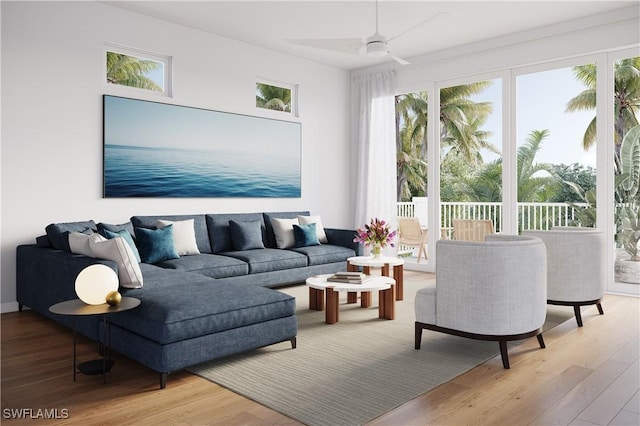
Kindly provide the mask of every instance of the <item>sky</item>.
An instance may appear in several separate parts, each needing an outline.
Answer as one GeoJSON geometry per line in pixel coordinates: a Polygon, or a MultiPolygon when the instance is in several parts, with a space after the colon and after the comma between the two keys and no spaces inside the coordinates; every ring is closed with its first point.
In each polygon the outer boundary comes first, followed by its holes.
{"type": "MultiPolygon", "coordinates": [[[[584,90],[585,86],[575,80],[571,67],[554,70],[518,76],[516,82],[517,99],[516,104],[517,146],[522,145],[531,131],[549,129],[549,134],[544,140],[536,158],[537,162],[546,162],[554,164],[568,164],[578,163],[596,168],[596,150],[594,146],[586,153],[581,145],[586,128],[595,115],[595,111],[565,112],[568,101],[584,90]]],[[[488,101],[494,103],[494,112],[482,129],[493,132],[490,141],[501,150],[501,80],[494,80],[494,84],[481,94],[473,97],[473,101],[488,101]]],[[[495,156],[483,153],[485,161],[491,161],[495,156]]]]}

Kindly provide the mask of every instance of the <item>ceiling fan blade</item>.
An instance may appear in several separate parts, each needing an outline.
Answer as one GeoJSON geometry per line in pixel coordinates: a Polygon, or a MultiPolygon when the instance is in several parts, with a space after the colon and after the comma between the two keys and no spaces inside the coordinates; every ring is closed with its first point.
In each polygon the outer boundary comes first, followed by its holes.
{"type": "Polygon", "coordinates": [[[289,42],[303,46],[311,47],[353,54],[359,54],[364,44],[361,38],[350,38],[348,39],[288,39],[289,42]]]}
{"type": "Polygon", "coordinates": [[[446,12],[439,12],[414,26],[393,37],[392,37],[386,40],[390,41],[395,39],[426,24],[427,23],[444,17],[450,15],[446,12]]]}
{"type": "Polygon", "coordinates": [[[390,53],[388,53],[389,56],[397,62],[402,65],[408,65],[411,63],[407,61],[394,55],[390,53]]]}

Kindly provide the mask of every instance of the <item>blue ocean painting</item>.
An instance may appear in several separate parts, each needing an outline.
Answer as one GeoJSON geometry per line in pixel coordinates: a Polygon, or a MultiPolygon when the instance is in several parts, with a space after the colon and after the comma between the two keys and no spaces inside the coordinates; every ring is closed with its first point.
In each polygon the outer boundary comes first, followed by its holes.
{"type": "Polygon", "coordinates": [[[301,132],[299,123],[234,114],[104,95],[104,197],[268,197],[299,198],[301,194],[301,132]]]}

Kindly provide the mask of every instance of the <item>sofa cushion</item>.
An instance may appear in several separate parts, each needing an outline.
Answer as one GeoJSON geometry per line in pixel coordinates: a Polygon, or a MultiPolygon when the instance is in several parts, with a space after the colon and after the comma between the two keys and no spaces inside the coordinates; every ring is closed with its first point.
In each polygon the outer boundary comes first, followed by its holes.
{"type": "Polygon", "coordinates": [[[96,223],[92,220],[87,221],[49,224],[45,229],[52,246],[56,249],[63,250],[67,252],[71,251],[69,246],[68,237],[69,233],[74,232],[79,232],[89,234],[97,231],[96,223]]]}
{"type": "Polygon", "coordinates": [[[317,233],[315,223],[308,223],[310,224],[297,225],[293,225],[293,229],[295,240],[295,247],[303,247],[319,245],[320,244],[317,233]]]}
{"type": "Polygon", "coordinates": [[[200,254],[195,236],[194,219],[189,219],[182,221],[170,221],[161,219],[156,222],[156,228],[163,228],[169,225],[173,225],[173,240],[176,251],[180,256],[187,255],[193,255],[200,254]]]}
{"type": "Polygon", "coordinates": [[[307,216],[299,215],[298,220],[301,225],[303,224],[316,223],[316,230],[319,242],[323,244],[327,244],[328,240],[323,226],[322,221],[320,216],[307,216]]]}
{"type": "Polygon", "coordinates": [[[309,211],[299,211],[295,212],[267,212],[263,213],[264,221],[266,230],[266,234],[265,247],[272,248],[277,248],[276,240],[272,223],[272,219],[276,218],[283,219],[296,219],[300,215],[309,215],[309,211]]]}
{"type": "Polygon", "coordinates": [[[173,241],[173,224],[160,229],[152,229],[137,227],[135,229],[136,237],[136,241],[142,262],[154,264],[165,260],[178,258],[179,256],[175,249],[173,241]]]}
{"type": "Polygon", "coordinates": [[[271,218],[271,225],[273,229],[275,240],[276,247],[280,249],[284,249],[288,248],[295,247],[295,236],[293,228],[294,225],[298,225],[299,223],[297,218],[293,219],[275,218],[271,218]]]}
{"type": "Polygon", "coordinates": [[[213,253],[219,253],[234,250],[229,223],[230,219],[239,222],[245,222],[257,220],[261,221],[261,230],[263,237],[263,241],[265,241],[264,236],[265,235],[264,220],[261,213],[234,213],[230,214],[209,214],[205,215],[206,223],[213,253]]]}
{"type": "Polygon", "coordinates": [[[289,269],[294,268],[307,267],[307,258],[304,254],[295,252],[290,250],[283,250],[266,248],[261,250],[232,251],[219,253],[222,255],[232,257],[246,262],[249,266],[249,273],[251,274],[289,269]]]}
{"type": "Polygon", "coordinates": [[[239,222],[231,219],[229,222],[232,244],[233,248],[240,251],[245,250],[260,249],[264,249],[262,229],[262,221],[258,220],[243,222],[239,222]]]}
{"type": "Polygon", "coordinates": [[[102,234],[108,239],[112,239],[118,237],[122,237],[129,245],[138,263],[142,262],[141,260],[138,249],[135,243],[133,238],[127,229],[122,229],[116,232],[114,232],[108,229],[103,229],[102,234]]]}
{"type": "Polygon", "coordinates": [[[94,257],[89,244],[90,234],[86,234],[78,232],[72,232],[68,234],[68,241],[71,253],[75,254],[79,254],[90,257],[94,257]]]}
{"type": "Polygon", "coordinates": [[[304,255],[308,258],[308,262],[309,266],[340,262],[346,262],[347,258],[357,256],[354,250],[341,246],[330,245],[326,244],[322,245],[310,246],[291,249],[291,250],[304,255]]]}
{"type": "Polygon", "coordinates": [[[109,224],[101,222],[97,224],[97,228],[99,233],[108,238],[105,234],[107,230],[112,232],[117,233],[122,230],[128,231],[132,238],[135,239],[134,226],[130,221],[122,224],[109,224]]]}
{"type": "Polygon", "coordinates": [[[176,259],[164,260],[156,265],[161,267],[189,272],[193,272],[213,278],[221,278],[245,275],[249,274],[249,265],[243,261],[232,257],[209,254],[199,254],[201,255],[185,256],[176,259]]]}
{"type": "Polygon", "coordinates": [[[126,291],[125,295],[141,299],[141,305],[135,309],[112,316],[112,324],[124,328],[161,344],[166,344],[280,318],[295,315],[295,298],[277,291],[257,286],[220,283],[210,278],[191,273],[166,270],[161,274],[146,269],[145,273],[152,272],[145,276],[146,285],[144,289],[126,291]],[[157,277],[162,281],[171,281],[174,285],[168,285],[156,281],[157,277]],[[150,292],[147,285],[155,287],[150,292]]]}
{"type": "Polygon", "coordinates": [[[96,232],[89,239],[89,244],[91,251],[96,258],[112,260],[116,262],[118,267],[117,270],[119,281],[119,285],[124,288],[139,288],[143,286],[143,277],[138,262],[133,253],[128,243],[120,236],[108,240],[96,232]]]}
{"type": "Polygon", "coordinates": [[[194,219],[194,230],[198,249],[200,253],[212,253],[207,226],[204,215],[200,214],[201,215],[175,215],[153,216],[140,216],[140,215],[131,217],[131,221],[135,227],[156,228],[156,222],[159,220],[174,221],[182,221],[190,219],[194,219]]]}

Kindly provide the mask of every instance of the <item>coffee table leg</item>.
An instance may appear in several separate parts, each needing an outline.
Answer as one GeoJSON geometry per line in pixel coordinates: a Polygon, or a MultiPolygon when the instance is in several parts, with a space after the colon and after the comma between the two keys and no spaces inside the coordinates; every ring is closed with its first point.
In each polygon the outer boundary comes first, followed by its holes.
{"type": "Polygon", "coordinates": [[[326,288],[326,309],[325,316],[327,324],[333,324],[339,321],[339,312],[338,308],[339,302],[339,292],[333,291],[334,287],[330,286],[326,288]]]}
{"type": "Polygon", "coordinates": [[[381,268],[381,275],[389,277],[390,271],[390,266],[388,263],[384,263],[382,267],[381,268]]]}
{"type": "Polygon", "coordinates": [[[403,299],[403,264],[394,266],[394,270],[393,277],[395,279],[396,283],[396,300],[398,301],[402,301],[403,299]]]}
{"type": "Polygon", "coordinates": [[[324,310],[324,291],[310,287],[309,288],[309,310],[315,310],[320,311],[324,310]]]}
{"type": "Polygon", "coordinates": [[[364,291],[362,292],[361,293],[361,308],[369,308],[372,304],[372,295],[370,291],[364,291]]]}
{"type": "Polygon", "coordinates": [[[379,319],[395,320],[395,285],[391,285],[389,289],[379,291],[379,319]]]}
{"type": "MultiPolygon", "coordinates": [[[[348,304],[357,303],[357,292],[348,292],[347,295],[347,302],[348,304]]],[[[352,265],[351,263],[347,261],[347,271],[351,272],[355,272],[357,271],[357,267],[356,265],[352,265]]]]}

